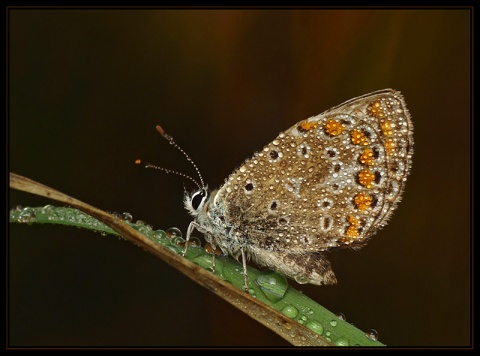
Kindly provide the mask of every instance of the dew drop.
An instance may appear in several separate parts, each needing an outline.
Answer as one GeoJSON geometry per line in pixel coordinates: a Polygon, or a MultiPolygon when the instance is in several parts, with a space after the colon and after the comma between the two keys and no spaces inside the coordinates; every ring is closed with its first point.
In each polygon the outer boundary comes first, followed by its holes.
{"type": "Polygon", "coordinates": [[[155,241],[162,242],[162,241],[165,237],[165,232],[162,230],[157,230],[153,232],[152,237],[155,241]]]}
{"type": "Polygon", "coordinates": [[[331,320],[330,323],[330,325],[334,327],[337,326],[338,323],[337,320],[331,320]]]}
{"type": "Polygon", "coordinates": [[[139,224],[141,225],[133,225],[134,228],[139,232],[145,235],[147,235],[149,232],[150,231],[146,225],[145,225],[139,224]]]}
{"type": "MultiPolygon", "coordinates": [[[[180,236],[173,236],[175,237],[171,237],[171,243],[178,246],[185,246],[185,240],[180,236]]],[[[167,236],[168,238],[168,234],[167,232],[167,236]]]]}
{"type": "Polygon", "coordinates": [[[366,334],[366,335],[369,339],[373,341],[377,341],[378,339],[378,332],[374,329],[370,329],[366,334]]]}
{"type": "Polygon", "coordinates": [[[21,205],[16,205],[14,209],[17,211],[22,211],[23,210],[23,206],[21,205]]]}
{"type": "Polygon", "coordinates": [[[107,236],[107,232],[105,231],[100,231],[101,236],[107,236]]]}
{"type": "Polygon", "coordinates": [[[55,207],[54,206],[49,204],[50,205],[45,205],[42,209],[42,211],[41,209],[42,214],[47,214],[52,213],[55,209],[55,207]]]}
{"type": "Polygon", "coordinates": [[[342,338],[337,339],[334,343],[337,346],[349,346],[349,342],[346,340],[342,338]]]}
{"type": "Polygon", "coordinates": [[[168,238],[181,237],[182,237],[182,233],[181,232],[178,228],[174,227],[171,227],[167,229],[165,233],[168,238]]]}
{"type": "Polygon", "coordinates": [[[35,212],[30,208],[24,208],[18,216],[17,220],[19,223],[23,223],[30,224],[34,222],[36,218],[35,212]]]}
{"type": "Polygon", "coordinates": [[[85,214],[81,212],[80,211],[77,215],[77,221],[80,223],[84,224],[88,222],[88,216],[85,214]]]}
{"type": "Polygon", "coordinates": [[[145,225],[145,222],[142,220],[137,220],[135,224],[138,225],[145,225]]]}
{"type": "Polygon", "coordinates": [[[299,312],[297,308],[293,306],[289,305],[286,305],[281,311],[284,315],[288,316],[286,317],[295,318],[298,314],[299,312]]]}
{"type": "Polygon", "coordinates": [[[74,211],[70,210],[66,210],[65,212],[65,216],[64,216],[66,221],[71,222],[75,222],[75,220],[76,220],[74,211]]]}
{"type": "Polygon", "coordinates": [[[285,277],[271,270],[267,270],[257,275],[255,282],[260,288],[264,294],[271,302],[275,303],[281,300],[284,296],[288,288],[288,283],[285,277]]]}
{"type": "Polygon", "coordinates": [[[195,237],[190,237],[190,238],[188,242],[188,246],[191,247],[189,246],[201,247],[201,242],[199,238],[195,237]]]}
{"type": "Polygon", "coordinates": [[[312,320],[305,324],[305,326],[314,332],[320,335],[323,333],[324,329],[323,325],[319,323],[316,321],[312,320]]]}
{"type": "Polygon", "coordinates": [[[121,219],[125,221],[126,222],[127,222],[131,223],[133,218],[133,217],[130,213],[126,212],[123,212],[121,215],[121,219]]]}
{"type": "Polygon", "coordinates": [[[165,246],[171,251],[176,254],[181,254],[183,251],[183,249],[181,249],[178,247],[170,245],[165,246]]]}
{"type": "Polygon", "coordinates": [[[337,313],[336,315],[338,319],[345,321],[346,321],[346,318],[344,314],[342,313],[337,313]]]}

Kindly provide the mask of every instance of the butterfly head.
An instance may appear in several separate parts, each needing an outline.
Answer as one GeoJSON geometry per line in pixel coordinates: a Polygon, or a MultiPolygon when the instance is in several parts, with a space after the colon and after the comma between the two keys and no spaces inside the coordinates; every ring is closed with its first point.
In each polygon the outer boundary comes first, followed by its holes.
{"type": "Polygon", "coordinates": [[[157,132],[169,142],[173,146],[181,152],[190,163],[191,163],[198,175],[199,181],[186,174],[177,171],[154,165],[148,162],[145,162],[139,159],[134,162],[139,165],[144,165],[145,168],[153,168],[169,173],[178,175],[193,182],[198,188],[195,192],[191,193],[185,192],[184,199],[184,204],[186,208],[192,216],[196,217],[202,212],[206,211],[206,207],[210,196],[208,188],[205,184],[198,168],[187,153],[179,146],[175,142],[171,136],[165,132],[161,126],[157,125],[156,128],[157,132]]]}

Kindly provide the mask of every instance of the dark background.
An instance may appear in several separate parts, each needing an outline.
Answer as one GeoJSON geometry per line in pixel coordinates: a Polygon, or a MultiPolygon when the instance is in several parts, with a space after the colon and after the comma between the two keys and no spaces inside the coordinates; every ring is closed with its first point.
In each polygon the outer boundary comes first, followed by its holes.
{"type": "MultiPolygon", "coordinates": [[[[240,163],[297,121],[315,115],[350,98],[384,88],[400,89],[406,98],[414,122],[415,151],[412,170],[403,199],[388,225],[360,252],[341,251],[328,254],[340,283],[336,286],[320,287],[290,283],[335,313],[341,312],[361,330],[378,329],[380,341],[391,346],[469,346],[471,338],[470,142],[471,16],[470,9],[441,9],[191,10],[106,10],[10,9],[8,14],[9,114],[8,126],[9,169],[105,210],[127,212],[159,229],[175,226],[185,232],[190,219],[182,204],[184,186],[194,188],[180,178],[133,165],[138,157],[195,176],[193,169],[153,128],[160,123],[190,153],[211,188],[217,187],[240,163]]],[[[10,346],[287,346],[285,341],[156,258],[129,243],[84,230],[59,226],[12,224],[9,231],[8,276],[8,342],[10,346]]],[[[8,205],[43,206],[52,201],[11,190],[8,205]]]]}

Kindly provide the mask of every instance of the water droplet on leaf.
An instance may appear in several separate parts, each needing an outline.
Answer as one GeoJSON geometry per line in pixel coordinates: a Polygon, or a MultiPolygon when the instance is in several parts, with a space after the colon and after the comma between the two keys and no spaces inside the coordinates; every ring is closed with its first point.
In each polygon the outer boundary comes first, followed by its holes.
{"type": "Polygon", "coordinates": [[[349,342],[346,339],[340,338],[338,339],[333,343],[337,346],[349,346],[349,342]]]}
{"type": "Polygon", "coordinates": [[[20,213],[18,216],[17,221],[20,223],[25,223],[30,224],[34,222],[36,218],[35,212],[30,208],[24,208],[20,213]]]}
{"type": "MultiPolygon", "coordinates": [[[[180,236],[176,236],[171,238],[171,243],[176,245],[178,246],[182,246],[182,248],[185,244],[185,240],[180,236]]],[[[168,231],[167,233],[167,238],[168,236],[168,231]]]]}
{"type": "Polygon", "coordinates": [[[166,236],[164,231],[162,230],[157,230],[155,231],[154,231],[153,235],[154,239],[158,241],[162,241],[166,236]]]}
{"type": "Polygon", "coordinates": [[[294,318],[298,315],[299,312],[297,308],[293,306],[289,305],[287,305],[281,310],[282,314],[286,315],[287,317],[294,318]]]}
{"type": "Polygon", "coordinates": [[[193,236],[192,238],[191,236],[188,242],[188,246],[191,247],[191,246],[196,247],[201,247],[201,242],[199,238],[193,236]]]}
{"type": "Polygon", "coordinates": [[[128,223],[132,222],[133,217],[132,216],[130,213],[126,212],[123,212],[121,216],[122,220],[126,221],[124,222],[130,222],[128,223]]]}
{"type": "Polygon", "coordinates": [[[316,321],[312,320],[305,324],[305,326],[316,333],[320,335],[323,333],[324,329],[323,325],[316,321]]]}
{"type": "Polygon", "coordinates": [[[54,211],[55,207],[52,205],[44,205],[46,206],[42,207],[41,212],[44,214],[48,214],[54,211]]]}
{"type": "Polygon", "coordinates": [[[342,313],[337,313],[336,315],[338,319],[345,321],[346,321],[346,318],[344,314],[342,313]]]}
{"type": "Polygon", "coordinates": [[[166,236],[169,238],[178,237],[182,237],[182,233],[181,232],[178,228],[174,227],[171,227],[166,230],[166,236]]]}
{"type": "Polygon", "coordinates": [[[369,339],[373,341],[377,341],[378,339],[378,332],[374,329],[370,329],[366,334],[366,335],[369,339]]]}
{"type": "Polygon", "coordinates": [[[260,288],[266,297],[271,301],[275,303],[281,300],[284,296],[288,288],[288,283],[285,277],[275,272],[270,270],[266,270],[258,274],[255,280],[255,282],[260,288]]]}

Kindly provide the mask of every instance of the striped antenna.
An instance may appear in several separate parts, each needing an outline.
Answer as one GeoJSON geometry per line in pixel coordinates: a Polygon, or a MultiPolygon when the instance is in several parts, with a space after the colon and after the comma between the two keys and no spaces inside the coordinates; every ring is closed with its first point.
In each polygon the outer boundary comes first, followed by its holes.
{"type": "Polygon", "coordinates": [[[160,125],[157,125],[156,128],[157,132],[163,137],[172,145],[182,153],[185,157],[192,165],[197,173],[200,180],[200,184],[193,178],[190,176],[180,172],[151,164],[152,163],[141,161],[143,160],[137,159],[134,164],[140,165],[143,164],[145,168],[151,168],[163,171],[170,174],[175,174],[188,179],[195,183],[199,189],[205,188],[204,181],[198,168],[190,157],[179,145],[175,143],[173,137],[166,133],[160,125]]]}

